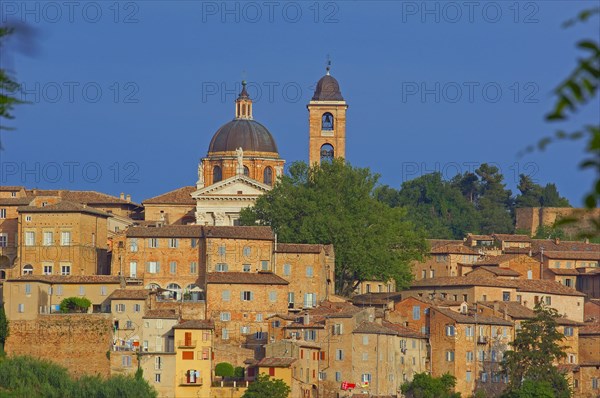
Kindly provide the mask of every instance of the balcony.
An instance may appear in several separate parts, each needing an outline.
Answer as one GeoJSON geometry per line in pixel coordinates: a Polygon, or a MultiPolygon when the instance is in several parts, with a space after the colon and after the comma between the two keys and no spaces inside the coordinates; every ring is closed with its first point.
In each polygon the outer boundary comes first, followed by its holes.
{"type": "Polygon", "coordinates": [[[182,386],[201,386],[203,383],[203,379],[201,378],[196,378],[194,382],[188,381],[190,380],[186,377],[181,377],[179,381],[179,385],[182,386]]]}
{"type": "Polygon", "coordinates": [[[179,340],[177,345],[179,349],[180,348],[195,348],[197,343],[197,341],[195,340],[179,340]]]}
{"type": "Polygon", "coordinates": [[[488,337],[484,336],[478,336],[477,339],[477,344],[488,344],[488,337]]]}

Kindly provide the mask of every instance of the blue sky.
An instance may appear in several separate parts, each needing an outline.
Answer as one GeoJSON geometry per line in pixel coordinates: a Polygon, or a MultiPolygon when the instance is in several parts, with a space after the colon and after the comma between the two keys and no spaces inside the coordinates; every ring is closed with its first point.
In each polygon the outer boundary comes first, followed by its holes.
{"type": "MultiPolygon", "coordinates": [[[[574,44],[583,38],[598,37],[598,17],[565,30],[560,23],[599,2],[452,2],[389,1],[379,2],[173,2],[149,1],[127,2],[4,2],[0,6],[0,21],[23,21],[36,30],[37,53],[29,55],[3,49],[2,66],[15,70],[32,104],[17,107],[14,132],[2,132],[4,151],[0,152],[0,184],[45,188],[92,189],[113,194],[130,193],[136,202],[182,186],[195,184],[198,159],[205,156],[212,134],[234,116],[233,102],[243,77],[249,82],[250,94],[255,97],[254,116],[274,134],[281,156],[289,162],[308,159],[307,104],[330,54],[333,72],[349,105],[347,125],[347,158],[353,165],[369,167],[382,175],[381,182],[395,187],[423,173],[439,170],[448,178],[489,161],[498,164],[509,187],[515,191],[519,173],[527,173],[540,183],[556,182],[560,192],[578,206],[593,177],[576,168],[583,155],[583,143],[560,143],[541,153],[518,157],[518,152],[556,129],[542,119],[553,103],[552,90],[572,69],[579,54],[574,44]]],[[[600,106],[597,100],[561,127],[572,129],[590,122],[598,123],[600,106]]]]}

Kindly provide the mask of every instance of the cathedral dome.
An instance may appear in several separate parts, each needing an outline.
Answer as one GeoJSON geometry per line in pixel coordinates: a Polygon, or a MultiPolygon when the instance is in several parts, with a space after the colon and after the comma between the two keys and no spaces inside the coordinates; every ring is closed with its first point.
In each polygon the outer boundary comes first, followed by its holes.
{"type": "Polygon", "coordinates": [[[328,70],[327,74],[320,79],[317,84],[312,100],[317,101],[342,101],[344,100],[341,93],[338,81],[330,75],[328,70]]]}
{"type": "Polygon", "coordinates": [[[234,119],[221,127],[217,130],[212,139],[209,146],[209,153],[214,152],[234,152],[238,148],[242,148],[244,152],[262,152],[279,153],[274,139],[266,127],[252,119],[234,119]]]}

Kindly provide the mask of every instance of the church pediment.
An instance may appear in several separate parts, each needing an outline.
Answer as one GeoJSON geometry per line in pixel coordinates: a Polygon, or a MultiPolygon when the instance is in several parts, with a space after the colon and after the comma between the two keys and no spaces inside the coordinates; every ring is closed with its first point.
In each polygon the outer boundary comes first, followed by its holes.
{"type": "Polygon", "coordinates": [[[250,196],[259,196],[271,190],[271,186],[259,182],[243,175],[238,175],[230,178],[200,189],[192,193],[192,198],[198,198],[202,196],[224,196],[239,195],[250,196]]]}

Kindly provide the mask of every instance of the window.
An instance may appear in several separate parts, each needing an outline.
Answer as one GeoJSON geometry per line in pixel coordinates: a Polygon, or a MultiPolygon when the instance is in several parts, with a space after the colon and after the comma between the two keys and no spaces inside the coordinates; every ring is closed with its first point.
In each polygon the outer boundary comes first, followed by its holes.
{"type": "Polygon", "coordinates": [[[566,264],[566,268],[571,268],[572,263],[571,261],[567,261],[566,264]]]}
{"type": "Polygon", "coordinates": [[[334,119],[332,114],[328,112],[327,112],[322,115],[322,127],[321,129],[325,131],[330,131],[334,129],[334,119]]]}
{"type": "Polygon", "coordinates": [[[564,335],[567,336],[573,336],[573,327],[564,327],[564,335]]]}
{"type": "Polygon", "coordinates": [[[229,338],[229,330],[225,328],[222,328],[221,332],[222,334],[222,340],[228,340],[229,338]]]}
{"type": "Polygon", "coordinates": [[[220,245],[217,250],[218,254],[218,255],[223,256],[227,255],[226,254],[226,246],[224,245],[220,245]]]}
{"type": "Polygon", "coordinates": [[[61,266],[61,275],[70,275],[71,273],[71,265],[69,264],[64,264],[62,265],[61,266]]]}
{"type": "Polygon", "coordinates": [[[289,292],[288,295],[288,305],[292,305],[292,307],[295,301],[294,300],[294,292],[289,292]]]}
{"type": "Polygon", "coordinates": [[[315,341],[317,337],[317,331],[315,330],[305,330],[304,337],[305,340],[308,341],[315,341]]]}
{"type": "Polygon", "coordinates": [[[481,372],[480,378],[483,383],[486,383],[488,379],[488,375],[487,372],[481,372]]]}
{"type": "Polygon", "coordinates": [[[71,244],[71,232],[69,231],[62,231],[61,234],[61,246],[70,246],[71,244]]]}
{"type": "Polygon", "coordinates": [[[454,325],[446,325],[446,329],[445,327],[446,332],[446,336],[454,336],[455,334],[455,329],[454,325]]]}
{"type": "Polygon", "coordinates": [[[446,361],[451,362],[455,361],[454,360],[454,355],[455,355],[454,351],[446,351],[446,361]]]}
{"type": "Polygon", "coordinates": [[[269,301],[272,302],[276,302],[277,298],[277,293],[275,291],[271,291],[270,293],[269,291],[269,301]]]}
{"type": "Polygon", "coordinates": [[[182,359],[185,360],[193,360],[194,358],[194,351],[182,351],[182,359]]]}
{"type": "Polygon", "coordinates": [[[269,166],[267,166],[264,171],[264,176],[263,174],[264,179],[264,183],[267,185],[272,185],[273,181],[273,169],[269,166]]]}
{"type": "MultiPolygon", "coordinates": [[[[161,319],[157,319],[156,322],[156,328],[158,329],[162,329],[163,327],[163,320],[161,319]]],[[[159,344],[158,342],[160,338],[157,337],[157,344],[159,344]]]]}
{"type": "Polygon", "coordinates": [[[566,278],[564,282],[565,282],[565,286],[570,287],[572,286],[572,280],[570,278],[566,278]]]}
{"type": "Polygon", "coordinates": [[[362,383],[370,383],[371,381],[371,375],[370,373],[369,373],[362,374],[362,378],[361,376],[362,383]]]}
{"type": "Polygon", "coordinates": [[[247,246],[246,245],[243,249],[243,256],[248,257],[250,257],[251,253],[251,247],[247,246]]]}
{"type": "Polygon", "coordinates": [[[18,311],[19,313],[23,313],[24,311],[24,304],[18,304],[18,311]]]}
{"type": "Polygon", "coordinates": [[[362,344],[364,345],[368,345],[369,343],[369,336],[367,335],[363,335],[362,338],[362,344]]]}
{"type": "Polygon", "coordinates": [[[156,238],[149,238],[148,241],[148,247],[151,248],[158,248],[158,239],[156,238]]]}
{"type": "Polygon", "coordinates": [[[220,263],[216,264],[216,271],[219,272],[227,272],[228,270],[228,265],[225,263],[220,263]]]}
{"type": "Polygon", "coordinates": [[[100,289],[100,293],[102,296],[106,296],[107,294],[107,287],[105,286],[101,286],[100,289]]]}
{"type": "Polygon", "coordinates": [[[31,284],[27,283],[29,284],[25,284],[25,293],[26,295],[30,295],[31,293],[31,284]]]}
{"type": "Polygon", "coordinates": [[[177,270],[177,263],[175,261],[171,261],[170,264],[170,273],[172,274],[176,274],[177,270]]]}
{"type": "Polygon", "coordinates": [[[125,355],[123,356],[122,357],[122,366],[125,367],[131,367],[132,362],[131,360],[131,356],[129,355],[125,355]]]}
{"type": "Polygon", "coordinates": [[[198,239],[196,238],[191,238],[190,242],[191,248],[196,248],[198,244],[198,239]]]}
{"type": "Polygon", "coordinates": [[[191,262],[190,265],[190,274],[196,274],[198,272],[197,269],[197,262],[191,262]]]}
{"type": "Polygon", "coordinates": [[[0,211],[0,219],[5,219],[7,213],[5,208],[1,208],[0,211]]]}
{"type": "Polygon", "coordinates": [[[231,319],[231,314],[228,312],[221,312],[220,315],[220,320],[224,322],[230,321],[231,319]]]}
{"type": "Polygon", "coordinates": [[[7,247],[8,245],[8,235],[5,233],[0,233],[0,247],[7,247]]]}
{"type": "Polygon", "coordinates": [[[284,264],[283,269],[283,275],[286,276],[290,276],[291,274],[291,265],[289,264],[284,264]]]}
{"type": "Polygon", "coordinates": [[[363,352],[362,355],[362,360],[364,361],[368,361],[368,354],[367,352],[363,352]]]}
{"type": "Polygon", "coordinates": [[[599,389],[600,383],[598,378],[594,377],[593,379],[592,377],[592,389],[597,390],[595,389],[599,389]]]}
{"type": "Polygon", "coordinates": [[[251,265],[249,264],[243,264],[243,272],[250,272],[251,268],[251,265]]]}
{"type": "Polygon", "coordinates": [[[466,354],[466,361],[469,362],[473,362],[474,358],[474,354],[473,351],[467,351],[466,354]]]}
{"type": "Polygon", "coordinates": [[[222,180],[222,174],[221,169],[219,166],[215,166],[213,169],[213,184],[218,182],[222,180]]]}
{"type": "Polygon", "coordinates": [[[26,231],[25,234],[25,246],[34,246],[35,244],[35,232],[31,231],[26,231]]]}
{"type": "Polygon", "coordinates": [[[344,354],[342,349],[337,349],[335,355],[335,360],[342,361],[344,358],[344,354]]]}
{"type": "Polygon", "coordinates": [[[63,294],[63,289],[62,285],[57,285],[55,289],[55,294],[60,296],[61,295],[63,294]]]}
{"type": "Polygon", "coordinates": [[[305,293],[304,300],[304,307],[316,307],[316,294],[314,293],[305,293]]]}
{"type": "Polygon", "coordinates": [[[241,300],[244,301],[252,301],[253,299],[253,293],[250,291],[242,291],[241,294],[241,300]]]}
{"type": "Polygon", "coordinates": [[[517,295],[516,297],[516,301],[519,303],[521,303],[522,299],[522,295],[517,295]]]}
{"type": "Polygon", "coordinates": [[[53,266],[50,262],[50,264],[44,264],[43,267],[43,275],[52,275],[53,271],[53,266]]]}
{"type": "Polygon", "coordinates": [[[157,373],[156,375],[155,373],[155,383],[160,383],[161,381],[161,374],[157,373]]]}
{"type": "Polygon", "coordinates": [[[503,301],[507,301],[506,302],[510,301],[510,292],[508,292],[504,291],[503,294],[503,301]]]}
{"type": "Polygon", "coordinates": [[[342,376],[341,372],[337,371],[335,373],[335,378],[336,382],[341,382],[342,378],[342,376]]]}
{"type": "Polygon", "coordinates": [[[170,238],[169,241],[169,248],[178,248],[179,241],[178,238],[170,238]]]}
{"type": "Polygon", "coordinates": [[[264,271],[268,271],[269,269],[269,261],[265,260],[262,260],[261,263],[261,270],[264,271]]]}
{"type": "Polygon", "coordinates": [[[32,216],[30,215],[28,215],[25,217],[26,221],[27,222],[31,222],[32,220],[32,216]]]}
{"type": "Polygon", "coordinates": [[[412,316],[413,320],[420,320],[420,306],[413,306],[413,312],[412,316]]]}
{"type": "Polygon", "coordinates": [[[141,304],[134,304],[133,307],[134,312],[137,313],[141,312],[141,304]]]}
{"type": "Polygon", "coordinates": [[[546,305],[551,305],[551,297],[549,296],[545,296],[545,301],[546,305]]]}
{"type": "Polygon", "coordinates": [[[258,313],[257,315],[256,313],[256,321],[258,322],[262,322],[263,320],[263,315],[262,313],[258,313]]]}
{"type": "Polygon", "coordinates": [[[129,330],[134,329],[133,322],[134,321],[128,320],[127,319],[125,329],[129,330]]]}
{"type": "Polygon", "coordinates": [[[223,290],[222,293],[222,301],[230,301],[230,291],[228,290],[223,290]]]}
{"type": "Polygon", "coordinates": [[[129,242],[130,243],[129,247],[131,252],[137,252],[138,250],[138,242],[137,238],[131,238],[129,242]]]}
{"type": "Polygon", "coordinates": [[[318,379],[321,381],[326,380],[326,373],[324,372],[319,372],[318,375],[318,379]]]}
{"type": "Polygon", "coordinates": [[[45,231],[44,233],[43,231],[43,245],[45,246],[49,246],[53,245],[53,232],[49,231],[45,231]]]}
{"type": "Polygon", "coordinates": [[[473,337],[474,333],[473,326],[467,326],[465,329],[465,336],[468,337],[473,337]]]}
{"type": "Polygon", "coordinates": [[[421,274],[422,279],[426,279],[427,277],[427,272],[426,270],[422,270],[422,276],[421,274]]]}
{"type": "Polygon", "coordinates": [[[79,294],[80,296],[84,296],[85,294],[85,286],[79,286],[79,294]]]}
{"type": "Polygon", "coordinates": [[[159,272],[160,268],[159,262],[155,261],[151,261],[147,263],[147,272],[151,274],[155,274],[159,272]]]}
{"type": "Polygon", "coordinates": [[[115,307],[115,311],[119,313],[121,313],[125,312],[125,304],[116,304],[115,307]]]}
{"type": "Polygon", "coordinates": [[[342,335],[343,333],[343,324],[334,324],[333,327],[333,335],[342,335]]]}
{"type": "Polygon", "coordinates": [[[470,371],[466,371],[466,382],[471,382],[472,374],[472,372],[470,371]]]}

